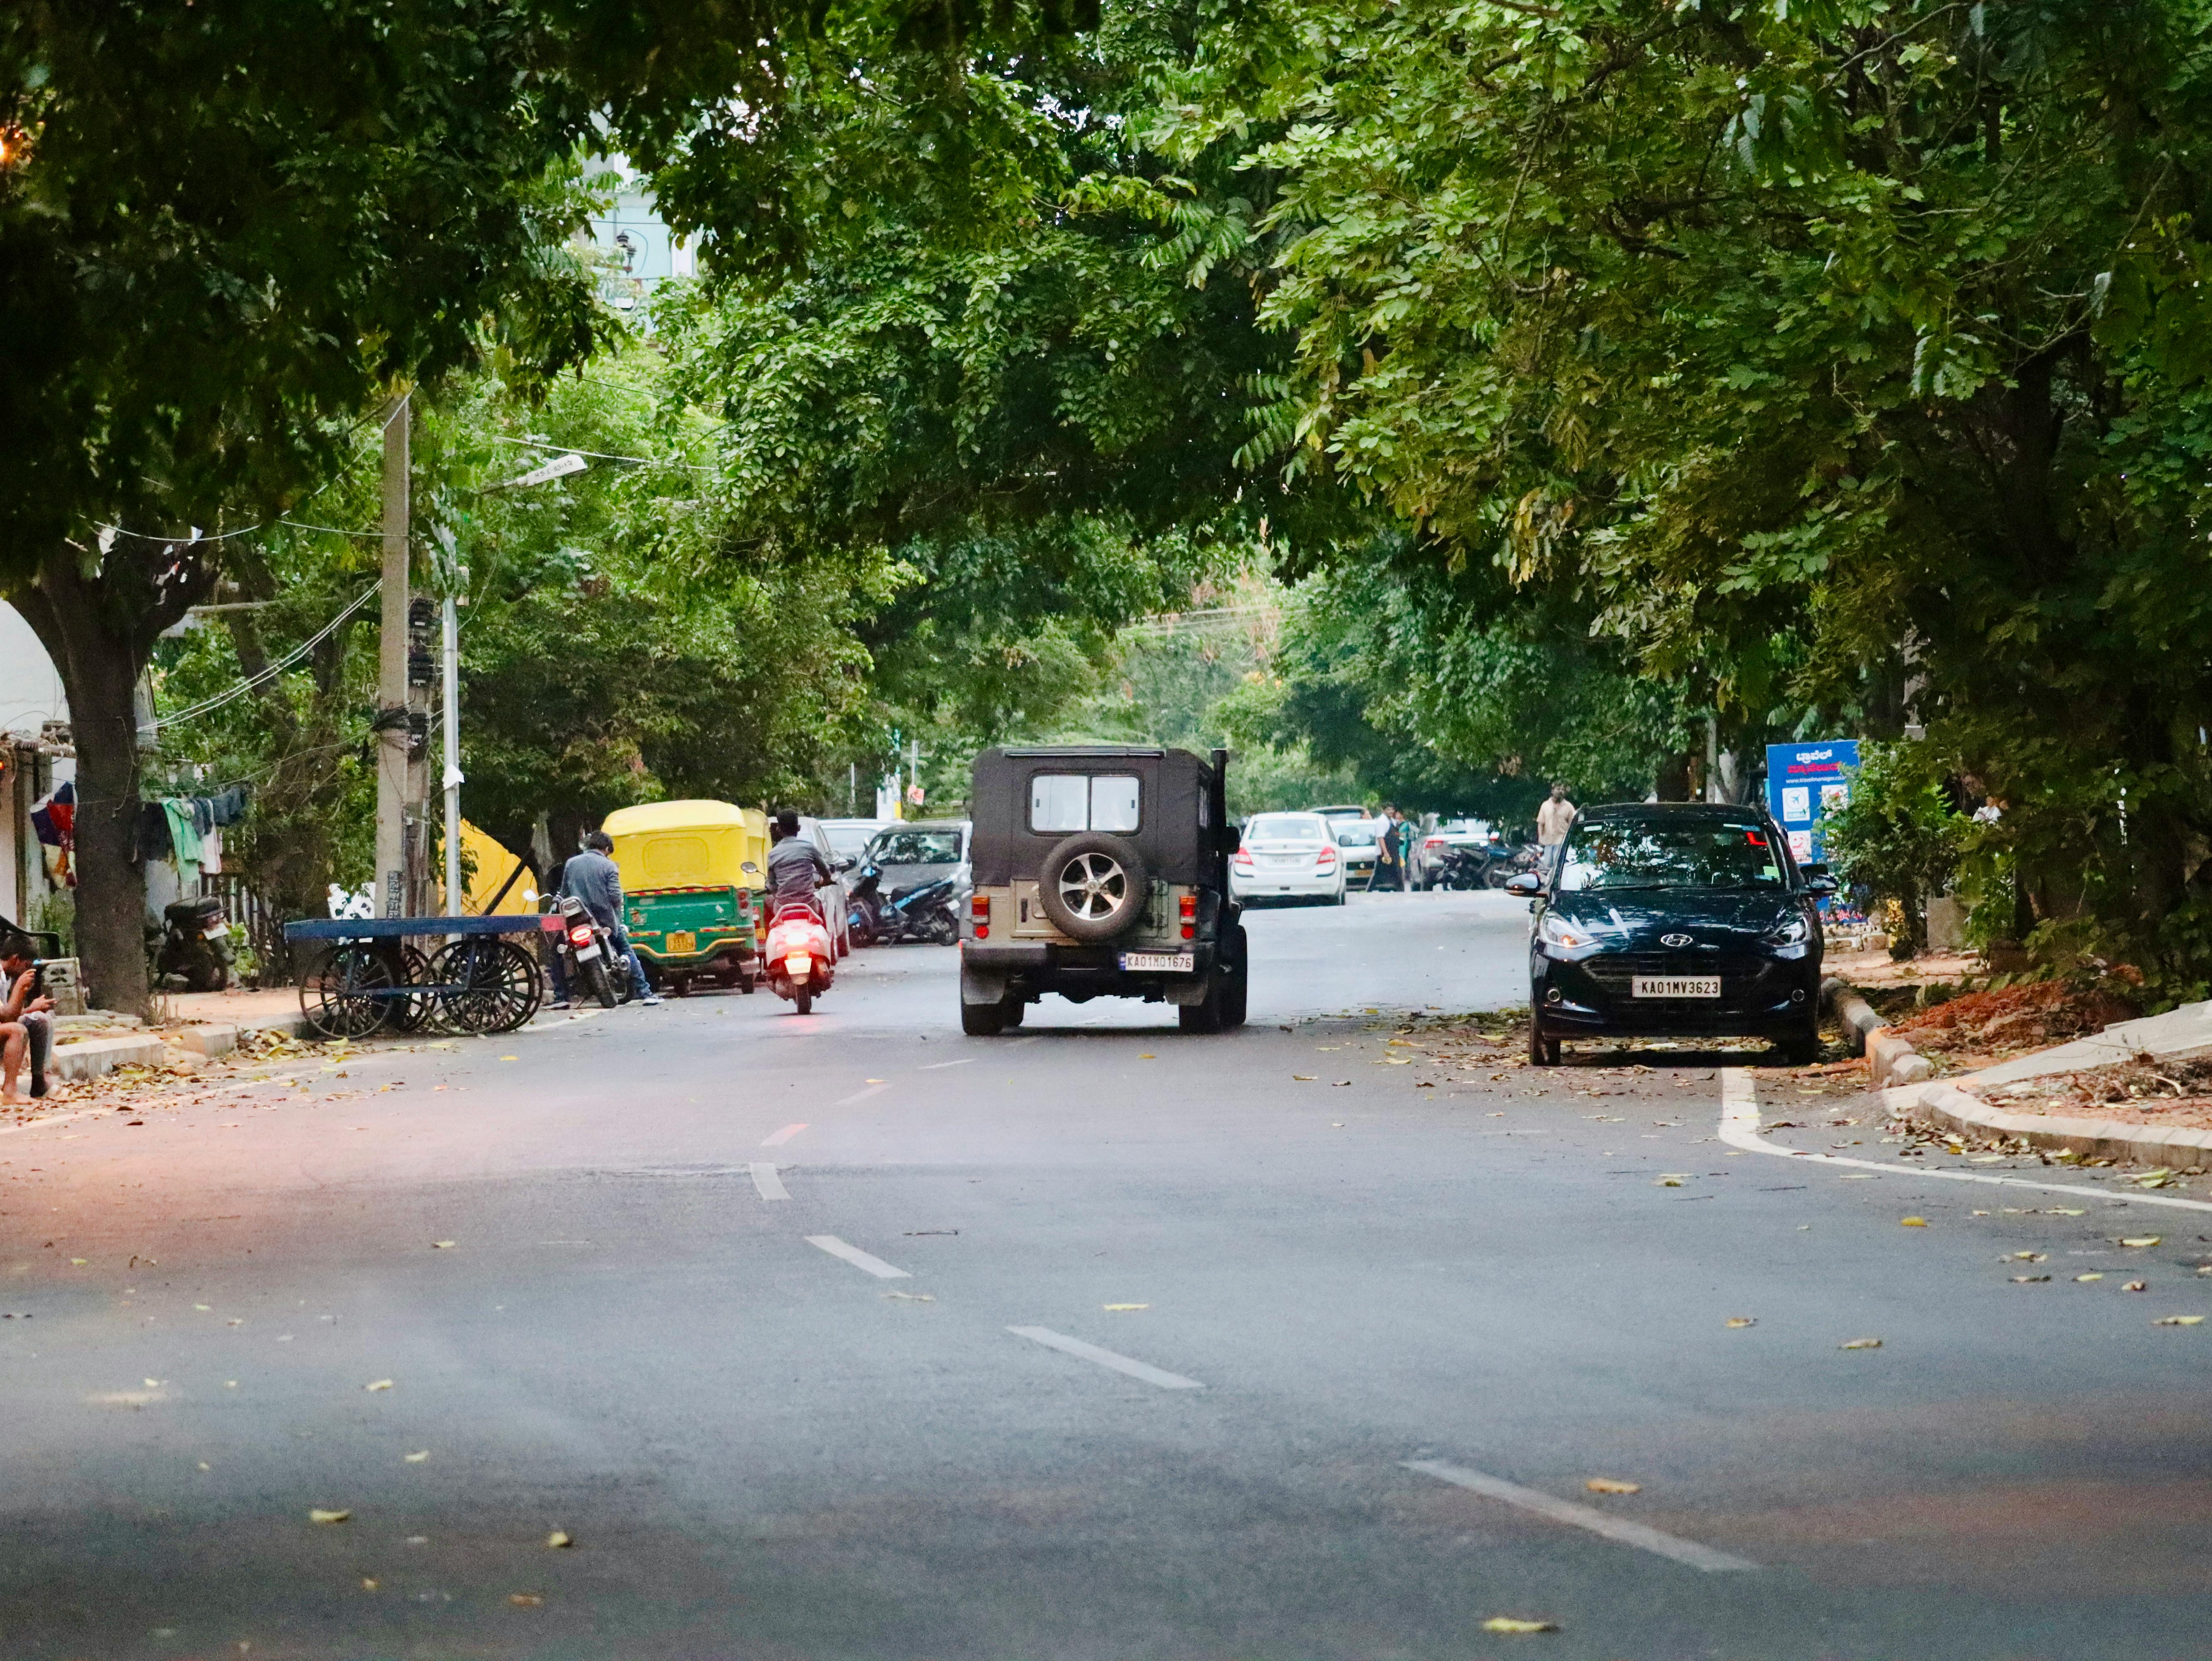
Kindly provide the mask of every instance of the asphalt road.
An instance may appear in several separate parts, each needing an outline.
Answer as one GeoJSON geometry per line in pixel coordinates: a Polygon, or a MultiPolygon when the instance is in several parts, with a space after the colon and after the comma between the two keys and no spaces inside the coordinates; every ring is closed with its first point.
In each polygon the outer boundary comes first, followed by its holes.
{"type": "Polygon", "coordinates": [[[1047,1003],[1018,1035],[960,1037],[952,951],[914,946],[863,953],[811,1018],[760,994],[555,1019],[507,1038],[357,1056],[199,1105],[91,1115],[0,1136],[0,1351],[9,1477],[0,1498],[0,1657],[82,1658],[829,1658],[1292,1661],[1540,1656],[1570,1661],[1870,1658],[2195,1661],[2212,1652],[2212,1327],[2153,1324],[2212,1310],[2212,1212],[2117,1194],[2113,1178],[1899,1156],[1869,1102],[1742,1056],[1651,1049],[1526,1069],[1516,1045],[1433,1036],[1447,1016],[1518,1002],[1526,911],[1489,894],[1364,898],[1343,910],[1255,914],[1252,1025],[1231,1037],[1184,1037],[1143,1005],[1047,1003]],[[1494,1617],[1558,1624],[1534,1635],[1486,1630],[1494,1617]]]}

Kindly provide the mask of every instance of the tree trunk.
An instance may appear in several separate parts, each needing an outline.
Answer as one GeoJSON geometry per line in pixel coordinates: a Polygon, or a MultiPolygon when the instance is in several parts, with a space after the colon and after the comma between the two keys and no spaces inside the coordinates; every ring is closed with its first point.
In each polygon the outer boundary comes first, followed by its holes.
{"type": "Polygon", "coordinates": [[[76,930],[89,999],[98,1007],[145,1017],[151,1014],[145,939],[145,881],[137,847],[140,797],[136,687],[158,634],[176,621],[212,586],[213,571],[182,545],[149,543],[112,551],[93,576],[80,571],[78,551],[65,545],[47,555],[33,581],[9,594],[56,664],[67,697],[76,754],[76,930]]]}

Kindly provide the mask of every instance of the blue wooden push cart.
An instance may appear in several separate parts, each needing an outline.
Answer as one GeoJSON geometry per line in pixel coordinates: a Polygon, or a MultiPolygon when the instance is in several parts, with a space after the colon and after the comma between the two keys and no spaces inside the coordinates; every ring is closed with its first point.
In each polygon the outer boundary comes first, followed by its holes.
{"type": "Polygon", "coordinates": [[[287,922],[283,931],[288,942],[325,944],[327,951],[307,952],[299,986],[302,1013],[314,1031],[329,1038],[363,1038],[380,1032],[431,1030],[463,1036],[510,1031],[529,1020],[542,1002],[544,982],[539,958],[520,939],[556,932],[560,918],[549,915],[319,919],[287,922]],[[441,942],[428,952],[416,942],[441,942]]]}

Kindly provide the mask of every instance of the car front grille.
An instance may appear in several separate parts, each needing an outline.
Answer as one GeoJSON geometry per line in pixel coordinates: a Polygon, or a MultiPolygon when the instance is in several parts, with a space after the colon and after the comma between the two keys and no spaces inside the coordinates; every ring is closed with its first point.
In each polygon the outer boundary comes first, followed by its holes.
{"type": "Polygon", "coordinates": [[[1578,965],[1608,1000],[1650,1005],[1656,1001],[1633,999],[1633,981],[1635,977],[1720,977],[1722,991],[1719,1000],[1682,1000],[1678,1001],[1717,1013],[1772,1001],[1772,995],[1767,989],[1767,978],[1775,965],[1772,960],[1753,953],[1717,951],[1699,952],[1648,952],[1603,953],[1584,960],[1578,965]]]}

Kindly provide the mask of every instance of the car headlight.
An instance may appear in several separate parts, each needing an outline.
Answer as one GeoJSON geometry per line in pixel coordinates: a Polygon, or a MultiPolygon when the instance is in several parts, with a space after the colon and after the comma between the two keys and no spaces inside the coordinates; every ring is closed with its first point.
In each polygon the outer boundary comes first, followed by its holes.
{"type": "Polygon", "coordinates": [[[1550,949],[1552,955],[1568,958],[1579,957],[1595,948],[1594,937],[1580,926],[1561,918],[1556,911],[1547,910],[1540,916],[1535,927],[1536,938],[1541,945],[1550,949]]]}
{"type": "Polygon", "coordinates": [[[1765,935],[1766,942],[1776,948],[1778,956],[1790,958],[1804,957],[1812,933],[1812,925],[1802,913],[1794,913],[1777,922],[1765,935]]]}

